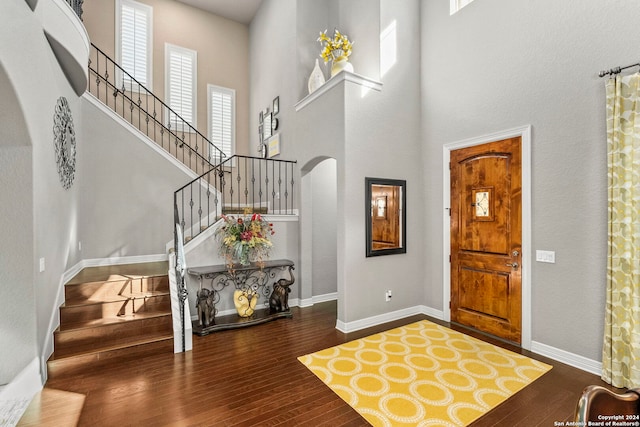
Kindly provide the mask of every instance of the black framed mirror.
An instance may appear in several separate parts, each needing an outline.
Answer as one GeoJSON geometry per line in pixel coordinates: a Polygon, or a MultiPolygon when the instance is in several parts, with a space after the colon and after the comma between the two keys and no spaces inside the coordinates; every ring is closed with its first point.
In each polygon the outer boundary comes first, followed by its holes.
{"type": "Polygon", "coordinates": [[[406,180],[376,178],[366,177],[365,182],[366,251],[366,257],[406,253],[406,180]]]}

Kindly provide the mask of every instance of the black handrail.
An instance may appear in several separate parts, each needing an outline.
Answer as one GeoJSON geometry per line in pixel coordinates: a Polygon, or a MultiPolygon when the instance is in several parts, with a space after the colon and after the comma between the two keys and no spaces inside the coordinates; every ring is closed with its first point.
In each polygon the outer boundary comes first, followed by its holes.
{"type": "Polygon", "coordinates": [[[238,155],[234,155],[175,191],[174,196],[174,216],[176,223],[181,225],[185,243],[198,235],[216,222],[223,213],[241,214],[246,210],[266,214],[295,215],[294,204],[294,165],[298,162],[289,160],[269,159],[238,155]]]}
{"type": "Polygon", "coordinates": [[[89,79],[89,90],[93,95],[160,145],[171,154],[197,173],[203,173],[215,165],[221,163],[227,155],[217,147],[189,123],[107,55],[100,49],[92,43],[93,54],[89,60],[89,71],[95,78],[95,87],[92,86],[92,78],[89,79]],[[181,128],[181,135],[178,135],[178,130],[171,129],[171,122],[166,126],[158,115],[158,109],[161,114],[166,114],[177,122],[176,128],[181,128]],[[116,77],[117,73],[121,73],[122,87],[117,86],[116,77]],[[209,148],[208,157],[204,157],[199,150],[209,148]],[[105,83],[105,89],[101,94],[100,85],[101,81],[105,83]],[[120,94],[122,102],[118,103],[117,99],[120,94]],[[129,90],[125,85],[125,79],[129,84],[129,90]],[[101,69],[101,58],[103,64],[104,70],[101,69]],[[133,97],[137,92],[137,100],[133,97]],[[138,113],[137,118],[134,109],[138,113]],[[165,134],[170,135],[166,139],[165,134]],[[192,161],[195,156],[196,162],[192,161]]]}

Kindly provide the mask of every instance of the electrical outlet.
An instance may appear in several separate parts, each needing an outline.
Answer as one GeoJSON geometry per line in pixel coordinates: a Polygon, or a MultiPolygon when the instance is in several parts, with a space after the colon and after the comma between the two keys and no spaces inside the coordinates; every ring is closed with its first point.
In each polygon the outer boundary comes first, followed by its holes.
{"type": "Polygon", "coordinates": [[[45,259],[44,257],[39,259],[39,272],[44,272],[45,270],[45,259]]]}
{"type": "Polygon", "coordinates": [[[385,302],[389,302],[391,300],[392,296],[392,292],[391,290],[387,290],[385,293],[385,302]]]}

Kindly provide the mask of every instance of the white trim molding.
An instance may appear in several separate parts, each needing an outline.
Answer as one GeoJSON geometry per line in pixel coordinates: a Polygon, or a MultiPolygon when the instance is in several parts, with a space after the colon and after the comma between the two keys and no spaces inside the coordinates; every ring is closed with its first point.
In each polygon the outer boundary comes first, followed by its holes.
{"type": "Polygon", "coordinates": [[[425,314],[426,316],[427,311],[433,311],[425,306],[421,305],[407,308],[370,317],[350,322],[345,322],[337,320],[335,328],[344,333],[348,333],[364,329],[411,316],[421,314],[425,314]]]}
{"type": "Polygon", "coordinates": [[[602,363],[576,354],[534,341],[532,342],[530,351],[537,354],[547,357],[574,367],[599,376],[602,374],[602,363]]]}
{"type": "Polygon", "coordinates": [[[332,293],[330,293],[321,295],[313,296],[312,299],[312,304],[317,304],[330,301],[334,301],[338,299],[337,291],[332,293]]]}
{"type": "Polygon", "coordinates": [[[521,127],[505,130],[494,133],[443,145],[443,282],[443,320],[450,321],[450,265],[449,261],[450,249],[450,181],[449,164],[451,151],[509,138],[521,137],[522,183],[522,329],[521,345],[524,349],[531,350],[532,328],[531,305],[531,272],[533,263],[532,250],[532,235],[531,158],[531,125],[526,125],[521,127]]]}
{"type": "Polygon", "coordinates": [[[363,89],[381,91],[382,89],[382,83],[380,82],[364,76],[346,71],[342,71],[331,78],[318,89],[301,100],[294,106],[296,111],[300,111],[334,87],[344,81],[353,83],[362,86],[363,89]]]}

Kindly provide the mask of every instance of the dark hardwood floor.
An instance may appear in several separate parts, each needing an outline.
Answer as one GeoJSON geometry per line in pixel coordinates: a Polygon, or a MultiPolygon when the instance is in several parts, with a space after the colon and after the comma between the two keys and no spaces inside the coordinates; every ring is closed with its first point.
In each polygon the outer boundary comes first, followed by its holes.
{"type": "MultiPolygon", "coordinates": [[[[78,426],[85,426],[276,426],[354,426],[369,425],[363,419],[300,363],[296,357],[427,317],[417,316],[349,334],[343,334],[335,329],[336,313],[335,301],[304,308],[293,308],[294,317],[244,329],[219,332],[203,337],[194,336],[193,351],[173,355],[171,348],[162,348],[95,362],[89,365],[68,366],[50,373],[46,387],[86,395],[78,426]]],[[[527,352],[523,353],[554,366],[552,370],[501,405],[475,422],[473,426],[553,426],[555,421],[570,420],[582,389],[589,384],[604,384],[597,376],[527,352]]],[[[495,340],[491,343],[517,351],[513,346],[495,340]]],[[[488,337],[475,336],[491,342],[488,337]]]]}

